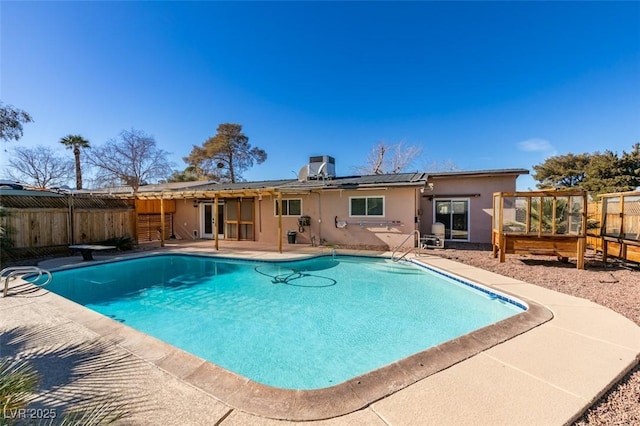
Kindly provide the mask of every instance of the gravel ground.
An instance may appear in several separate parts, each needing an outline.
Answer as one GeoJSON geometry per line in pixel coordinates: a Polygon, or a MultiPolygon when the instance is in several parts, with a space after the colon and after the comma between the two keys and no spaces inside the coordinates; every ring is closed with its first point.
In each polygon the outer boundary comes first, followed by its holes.
{"type": "MultiPolygon", "coordinates": [[[[452,245],[445,250],[433,250],[434,254],[550,289],[590,300],[613,310],[630,319],[640,326],[640,265],[616,261],[603,264],[600,256],[587,251],[584,270],[577,270],[573,261],[563,264],[553,257],[541,256],[507,255],[506,262],[501,264],[491,256],[491,247],[482,245],[452,245]]],[[[637,366],[590,408],[574,425],[640,425],[640,366],[637,366]]]]}

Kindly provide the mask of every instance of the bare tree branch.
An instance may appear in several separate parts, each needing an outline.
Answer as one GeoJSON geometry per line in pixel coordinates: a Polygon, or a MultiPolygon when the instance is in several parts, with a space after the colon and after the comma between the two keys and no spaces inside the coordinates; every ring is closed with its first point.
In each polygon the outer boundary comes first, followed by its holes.
{"type": "Polygon", "coordinates": [[[403,141],[396,144],[388,144],[384,141],[380,141],[373,147],[366,160],[366,165],[354,168],[357,173],[365,175],[392,174],[396,174],[404,171],[413,164],[415,160],[422,152],[422,148],[418,146],[414,145],[407,146],[403,141]]]}
{"type": "Polygon", "coordinates": [[[459,170],[458,166],[451,160],[447,160],[443,162],[441,162],[434,160],[424,166],[423,169],[429,172],[450,172],[459,170]]]}
{"type": "Polygon", "coordinates": [[[389,160],[389,167],[390,173],[396,174],[407,169],[422,152],[422,148],[415,145],[407,146],[404,142],[400,142],[394,146],[393,154],[389,160]]]}
{"type": "Polygon", "coordinates": [[[12,179],[24,182],[42,189],[47,188],[63,186],[73,177],[74,170],[74,166],[72,161],[57,155],[51,148],[40,146],[35,148],[19,147],[13,149],[14,155],[7,161],[10,167],[7,171],[8,176],[12,179]]]}
{"type": "Polygon", "coordinates": [[[88,163],[98,168],[96,180],[99,184],[112,186],[123,184],[131,187],[136,194],[140,186],[157,179],[164,179],[171,174],[172,165],[167,159],[168,153],[156,147],[155,139],[141,131],[133,129],[129,131],[122,131],[118,137],[109,141],[102,146],[92,150],[91,154],[87,159],[88,163]]]}

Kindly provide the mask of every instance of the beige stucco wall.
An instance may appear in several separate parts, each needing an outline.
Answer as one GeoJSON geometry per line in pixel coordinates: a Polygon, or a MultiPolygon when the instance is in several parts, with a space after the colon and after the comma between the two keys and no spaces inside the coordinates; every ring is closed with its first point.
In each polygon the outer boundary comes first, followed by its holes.
{"type": "MultiPolygon", "coordinates": [[[[311,244],[313,236],[315,244],[335,245],[345,248],[393,249],[399,246],[416,227],[415,220],[419,200],[416,188],[396,188],[384,190],[335,190],[298,194],[283,194],[282,199],[300,199],[302,203],[302,214],[311,216],[311,225],[300,232],[297,216],[282,216],[282,244],[288,244],[287,231],[292,230],[297,232],[296,238],[298,244],[311,244]],[[349,217],[349,198],[354,197],[382,196],[385,200],[384,217],[349,217]],[[347,227],[342,229],[336,227],[335,222],[336,215],[338,220],[348,222],[347,227]],[[384,225],[386,221],[398,221],[400,224],[384,225]]],[[[254,229],[255,241],[277,245],[278,241],[278,217],[275,213],[275,196],[263,196],[261,200],[255,198],[254,207],[255,224],[254,229]]],[[[194,199],[177,200],[174,221],[174,232],[179,239],[194,239],[193,231],[197,230],[198,239],[201,235],[200,219],[201,207],[194,207],[194,199]]],[[[402,245],[409,248],[414,242],[410,238],[402,245]]]]}
{"type": "Polygon", "coordinates": [[[198,237],[200,234],[199,211],[199,207],[194,207],[194,199],[183,199],[181,200],[176,200],[176,211],[174,215],[174,232],[179,239],[195,239],[193,231],[197,231],[198,237]]]}
{"type": "Polygon", "coordinates": [[[469,199],[469,242],[478,243],[491,243],[492,217],[492,197],[494,192],[515,191],[517,175],[512,176],[478,177],[470,177],[466,178],[456,177],[429,179],[434,184],[433,191],[422,193],[420,205],[421,210],[420,221],[420,233],[431,233],[431,226],[434,221],[434,200],[439,198],[450,199],[469,199]]]}
{"type": "MultiPolygon", "coordinates": [[[[331,190],[300,195],[284,194],[282,199],[302,199],[302,214],[311,216],[311,225],[304,228],[304,232],[299,232],[297,217],[282,217],[283,244],[287,244],[287,231],[292,230],[297,231],[297,243],[310,244],[313,236],[316,243],[333,244],[343,247],[364,248],[396,248],[415,228],[414,219],[417,209],[416,188],[395,188],[384,190],[331,190]],[[384,196],[384,217],[349,217],[349,198],[358,197],[384,196]],[[336,227],[335,222],[336,215],[339,221],[345,221],[349,224],[342,229],[336,227]],[[386,221],[400,221],[399,225],[385,226],[386,221]]],[[[262,211],[262,220],[256,227],[256,240],[277,243],[278,218],[275,214],[274,203],[275,197],[263,197],[262,201],[257,201],[256,216],[262,211]]],[[[414,243],[410,240],[404,245],[408,247],[414,243]]]]}
{"type": "MultiPolygon", "coordinates": [[[[416,188],[393,188],[374,190],[330,190],[300,194],[283,194],[283,199],[300,199],[302,203],[302,214],[311,216],[311,226],[299,232],[298,217],[282,217],[282,243],[287,244],[287,230],[297,231],[297,243],[310,245],[313,236],[316,244],[334,244],[341,247],[366,248],[396,248],[416,227],[424,234],[431,233],[431,226],[434,220],[434,199],[468,199],[470,212],[469,243],[491,243],[492,196],[494,192],[516,191],[516,175],[510,176],[482,177],[452,177],[429,179],[434,184],[433,191],[422,193],[416,188]],[[385,217],[349,217],[349,197],[380,196],[385,198],[385,217]],[[349,222],[345,229],[336,228],[334,219],[337,215],[338,220],[349,222]],[[400,225],[385,226],[380,224],[387,221],[399,221],[400,225]],[[420,221],[416,224],[413,219],[417,216],[420,221]]],[[[263,196],[261,200],[256,199],[254,203],[255,228],[254,226],[255,241],[278,244],[278,218],[275,213],[273,196],[263,196]]],[[[176,212],[174,218],[174,232],[180,239],[194,239],[194,229],[201,237],[200,207],[194,207],[194,199],[176,200],[176,212]]],[[[403,245],[408,247],[414,242],[410,239],[403,245]]]]}

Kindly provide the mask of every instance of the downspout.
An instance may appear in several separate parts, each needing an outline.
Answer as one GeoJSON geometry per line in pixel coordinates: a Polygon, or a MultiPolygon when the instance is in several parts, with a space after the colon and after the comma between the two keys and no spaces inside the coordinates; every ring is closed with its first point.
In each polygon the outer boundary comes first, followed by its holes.
{"type": "Polygon", "coordinates": [[[420,242],[419,238],[420,232],[420,217],[419,212],[420,194],[419,190],[414,190],[414,227],[413,234],[417,236],[414,240],[414,247],[420,248],[420,242]],[[416,234],[416,230],[418,231],[416,234]]]}
{"type": "MultiPolygon", "coordinates": [[[[417,200],[418,198],[417,205],[415,210],[417,219],[415,225],[416,229],[420,230],[422,220],[422,216],[425,212],[421,210],[422,201],[422,197],[425,193],[429,192],[433,192],[433,183],[429,184],[428,182],[429,174],[424,173],[422,177],[424,178],[424,186],[419,189],[419,194],[417,194],[417,200]]],[[[430,233],[430,230],[425,230],[425,233],[430,233]]],[[[435,217],[432,218],[432,224],[435,220],[435,217]]]]}
{"type": "Polygon", "coordinates": [[[421,194],[419,190],[417,190],[416,192],[415,190],[414,205],[414,211],[415,215],[414,224],[414,232],[417,228],[419,231],[419,226],[421,222],[420,213],[419,215],[420,212],[421,194]]]}
{"type": "Polygon", "coordinates": [[[321,195],[319,190],[318,192],[314,192],[318,195],[318,245],[320,245],[320,241],[322,240],[322,231],[321,233],[322,225],[322,221],[321,200],[321,195]]]}

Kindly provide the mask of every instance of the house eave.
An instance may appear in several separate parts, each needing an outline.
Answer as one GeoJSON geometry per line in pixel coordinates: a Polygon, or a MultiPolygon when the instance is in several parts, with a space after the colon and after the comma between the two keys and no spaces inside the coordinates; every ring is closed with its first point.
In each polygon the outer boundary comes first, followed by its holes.
{"type": "Polygon", "coordinates": [[[517,169],[505,169],[489,170],[467,171],[438,172],[429,173],[429,178],[435,180],[439,179],[456,178],[468,177],[472,178],[479,177],[513,176],[528,175],[530,170],[524,169],[517,169]]]}

